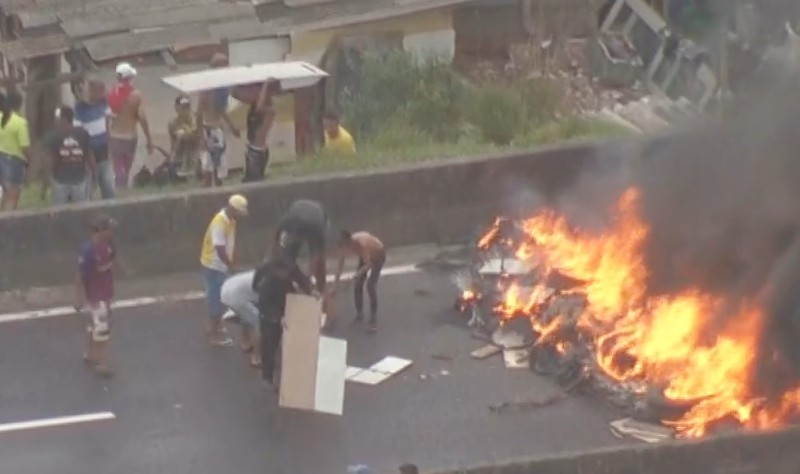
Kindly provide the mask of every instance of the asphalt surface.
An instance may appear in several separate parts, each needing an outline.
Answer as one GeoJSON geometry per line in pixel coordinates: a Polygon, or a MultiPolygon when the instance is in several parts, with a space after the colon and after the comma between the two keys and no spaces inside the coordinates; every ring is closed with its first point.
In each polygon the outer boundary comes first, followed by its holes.
{"type": "MultiPolygon", "coordinates": [[[[489,411],[489,404],[547,396],[557,389],[552,383],[525,370],[504,369],[500,356],[481,361],[470,359],[469,352],[483,344],[470,338],[462,319],[452,311],[454,288],[447,279],[421,273],[386,277],[379,288],[382,300],[380,332],[374,336],[342,323],[335,334],[349,340],[348,364],[365,368],[388,354],[413,359],[413,367],[376,387],[347,384],[344,417],[277,409],[277,397],[263,389],[256,372],[247,367],[238,348],[209,348],[204,341],[205,310],[202,302],[176,303],[121,310],[116,313],[111,355],[118,376],[106,382],[86,371],[81,360],[84,321],[79,316],[0,324],[0,424],[105,411],[114,412],[116,419],[92,423],[0,433],[0,473],[27,474],[217,474],[228,473],[343,474],[348,464],[364,463],[381,472],[393,473],[402,462],[414,462],[424,469],[466,466],[514,457],[584,450],[621,443],[608,432],[607,423],[614,416],[592,400],[574,397],[540,409],[496,414],[489,411]],[[433,355],[450,356],[454,360],[440,360],[433,355]]],[[[340,295],[336,312],[349,321],[352,302],[349,294],[340,295]]]]}

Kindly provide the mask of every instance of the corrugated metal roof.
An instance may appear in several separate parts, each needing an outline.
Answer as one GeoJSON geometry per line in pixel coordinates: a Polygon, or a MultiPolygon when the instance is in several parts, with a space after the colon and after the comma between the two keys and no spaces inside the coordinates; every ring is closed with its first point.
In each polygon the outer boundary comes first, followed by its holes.
{"type": "Polygon", "coordinates": [[[61,24],[62,29],[71,37],[78,38],[145,28],[176,26],[184,24],[219,22],[237,18],[255,17],[253,5],[229,3],[225,4],[214,3],[211,4],[188,6],[150,11],[140,15],[115,16],[106,18],[93,17],[68,19],[61,24]]]}
{"type": "Polygon", "coordinates": [[[176,47],[183,47],[197,45],[204,45],[218,42],[212,36],[206,26],[193,24],[132,33],[124,33],[85,40],[83,44],[92,59],[98,62],[176,47]]]}
{"type": "Polygon", "coordinates": [[[257,5],[256,10],[259,17],[265,24],[267,31],[271,31],[277,34],[285,34],[297,31],[337,27],[362,22],[379,20],[423,11],[454,6],[471,2],[473,0],[339,0],[298,8],[289,8],[284,2],[273,2],[257,5]]]}
{"type": "Polygon", "coordinates": [[[61,52],[63,42],[83,45],[93,60],[100,61],[169,49],[177,45],[185,46],[213,44],[223,39],[231,41],[262,37],[288,35],[292,32],[342,26],[468,3],[473,0],[253,0],[249,3],[226,3],[219,0],[0,0],[0,6],[20,15],[27,32],[34,26],[47,26],[57,17],[58,22],[52,25],[64,31],[66,40],[49,32],[30,30],[31,37],[7,49],[16,53],[15,58],[24,59],[26,54],[40,55],[61,52]],[[156,28],[145,32],[136,31],[148,28],[156,28]]]}
{"type": "Polygon", "coordinates": [[[0,54],[10,60],[14,60],[25,59],[63,53],[69,50],[71,46],[71,41],[65,34],[53,34],[48,36],[30,37],[9,41],[0,42],[0,54]]]}

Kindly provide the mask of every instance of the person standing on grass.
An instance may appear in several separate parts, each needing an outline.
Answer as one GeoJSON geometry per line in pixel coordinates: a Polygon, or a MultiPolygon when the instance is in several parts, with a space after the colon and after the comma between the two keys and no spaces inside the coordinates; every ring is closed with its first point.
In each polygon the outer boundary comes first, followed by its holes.
{"type": "Polygon", "coordinates": [[[251,92],[253,88],[235,88],[232,95],[238,100],[249,105],[247,116],[247,147],[245,157],[245,172],[242,182],[248,182],[259,181],[264,179],[269,159],[268,138],[275,119],[275,113],[272,98],[281,92],[281,83],[274,79],[267,79],[259,89],[258,95],[254,96],[251,92]]]}
{"type": "MultiPolygon", "coordinates": [[[[197,115],[197,122],[202,131],[204,140],[204,150],[202,154],[202,167],[205,187],[221,185],[221,177],[226,169],[225,151],[227,147],[225,137],[224,126],[228,127],[233,135],[238,138],[240,133],[233,123],[228,113],[229,99],[231,95],[231,88],[223,87],[200,93],[197,115]]],[[[226,67],[229,59],[224,54],[216,53],[211,59],[209,65],[212,69],[226,67]]]]}
{"type": "Polygon", "coordinates": [[[46,141],[46,149],[49,155],[45,164],[40,196],[45,199],[48,187],[52,185],[52,199],[53,205],[61,205],[88,201],[92,193],[96,166],[95,159],[90,144],[90,136],[86,130],[74,125],[74,114],[73,109],[67,106],[61,106],[56,111],[57,122],[55,131],[46,141]]]}
{"type": "Polygon", "coordinates": [[[258,306],[261,316],[261,322],[260,326],[261,340],[262,378],[277,393],[279,384],[276,377],[278,353],[285,325],[285,311],[287,295],[294,292],[296,287],[303,294],[319,295],[314,291],[310,280],[299,268],[296,263],[286,255],[278,255],[263,263],[255,272],[252,282],[252,289],[258,296],[258,306]]]}
{"type": "Polygon", "coordinates": [[[213,217],[207,229],[203,239],[200,260],[203,267],[210,321],[208,329],[209,342],[214,346],[229,346],[233,344],[233,340],[225,335],[222,320],[226,310],[221,299],[222,288],[229,273],[233,270],[235,263],[235,248],[237,221],[248,214],[248,201],[243,195],[235,194],[230,197],[226,206],[213,217]]]}
{"type": "Polygon", "coordinates": [[[199,136],[196,119],[192,112],[191,101],[189,95],[181,94],[175,98],[175,106],[176,116],[168,125],[168,130],[171,146],[171,155],[176,164],[179,165],[184,172],[193,172],[195,168],[195,163],[199,148],[199,136]]]}
{"type": "Polygon", "coordinates": [[[2,181],[3,193],[0,199],[0,210],[17,210],[22,187],[26,181],[27,174],[31,160],[29,127],[27,120],[20,115],[23,102],[22,95],[15,91],[7,93],[4,107],[0,119],[0,177],[2,181]]]}
{"type": "Polygon", "coordinates": [[[87,306],[91,315],[91,320],[86,329],[86,351],[83,356],[85,363],[99,375],[107,377],[112,375],[108,362],[107,348],[111,332],[111,305],[114,295],[113,267],[116,255],[112,237],[112,231],[116,224],[112,219],[106,216],[98,216],[91,224],[92,238],[81,247],[78,261],[77,298],[75,307],[78,311],[87,306]]]}
{"type": "Polygon", "coordinates": [[[328,111],[323,115],[324,135],[324,151],[338,155],[356,155],[356,147],[352,136],[341,124],[339,115],[332,111],[328,111]]]}
{"type": "Polygon", "coordinates": [[[353,255],[358,257],[358,268],[353,278],[354,286],[354,299],[356,312],[355,323],[360,323],[364,320],[363,307],[363,288],[366,282],[370,303],[370,317],[367,329],[369,333],[377,332],[377,311],[378,307],[377,286],[381,272],[386,260],[386,253],[384,245],[376,236],[364,231],[353,233],[343,230],[338,243],[339,253],[339,261],[334,283],[333,295],[337,293],[346,257],[353,255]]]}
{"type": "Polygon", "coordinates": [[[84,84],[80,83],[73,87],[73,94],[75,98],[75,125],[80,126],[88,132],[90,139],[90,147],[96,163],[95,183],[99,189],[102,199],[113,199],[115,195],[115,177],[113,163],[109,160],[108,149],[108,126],[110,111],[106,97],[106,87],[102,80],[94,78],[84,84]]]}
{"type": "Polygon", "coordinates": [[[250,355],[250,365],[257,368],[261,366],[260,315],[257,305],[258,301],[258,295],[253,289],[254,272],[243,272],[228,278],[223,285],[221,291],[221,301],[226,306],[239,318],[241,329],[240,347],[243,352],[250,355]]]}
{"type": "Polygon", "coordinates": [[[136,153],[138,140],[137,125],[141,127],[146,139],[147,154],[153,154],[154,146],[149,125],[144,109],[142,96],[132,83],[138,72],[128,63],[121,63],[116,68],[117,83],[109,92],[107,98],[110,111],[109,134],[109,157],[113,163],[117,189],[124,189],[128,187],[129,177],[136,153]]]}

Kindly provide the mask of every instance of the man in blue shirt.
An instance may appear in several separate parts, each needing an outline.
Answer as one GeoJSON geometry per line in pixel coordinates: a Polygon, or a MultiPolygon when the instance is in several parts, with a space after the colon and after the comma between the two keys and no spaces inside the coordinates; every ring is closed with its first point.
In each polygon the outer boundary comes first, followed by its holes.
{"type": "Polygon", "coordinates": [[[106,90],[105,85],[100,79],[90,79],[86,84],[80,83],[73,87],[76,102],[74,110],[75,114],[75,125],[84,128],[90,136],[90,147],[95,158],[97,172],[96,179],[102,199],[112,199],[115,195],[115,177],[113,164],[108,158],[108,125],[109,109],[106,98],[106,90]]]}

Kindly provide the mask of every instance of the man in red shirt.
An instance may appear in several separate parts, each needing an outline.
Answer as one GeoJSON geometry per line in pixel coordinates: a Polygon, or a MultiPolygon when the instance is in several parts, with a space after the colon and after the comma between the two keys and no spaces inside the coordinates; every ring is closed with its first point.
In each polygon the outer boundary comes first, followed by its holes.
{"type": "Polygon", "coordinates": [[[115,255],[115,250],[112,239],[112,231],[116,224],[112,219],[106,216],[98,216],[91,225],[92,233],[91,239],[81,247],[78,262],[77,295],[76,310],[86,307],[90,310],[91,320],[86,330],[87,336],[87,347],[83,360],[99,375],[106,377],[112,376],[107,359],[107,347],[110,336],[111,325],[110,318],[111,303],[114,295],[113,266],[115,255]]]}

